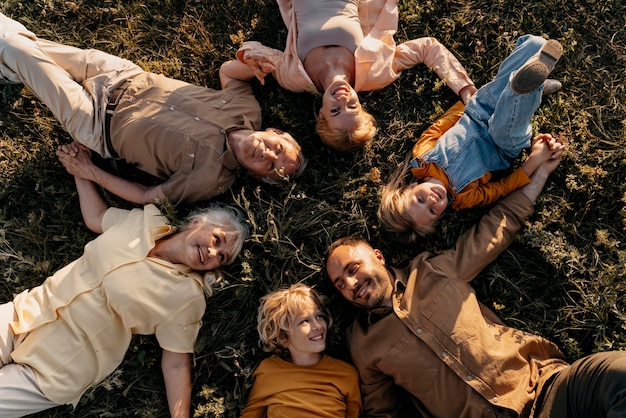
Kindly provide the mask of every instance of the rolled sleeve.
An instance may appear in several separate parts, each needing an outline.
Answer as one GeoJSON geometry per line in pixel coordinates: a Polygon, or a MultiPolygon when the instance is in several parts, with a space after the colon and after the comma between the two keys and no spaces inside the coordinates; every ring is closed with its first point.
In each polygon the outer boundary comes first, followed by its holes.
{"type": "Polygon", "coordinates": [[[202,324],[202,318],[205,308],[205,303],[204,299],[197,298],[197,299],[187,301],[181,309],[176,312],[165,322],[156,326],[155,335],[161,348],[176,353],[193,353],[197,337],[202,324]]]}

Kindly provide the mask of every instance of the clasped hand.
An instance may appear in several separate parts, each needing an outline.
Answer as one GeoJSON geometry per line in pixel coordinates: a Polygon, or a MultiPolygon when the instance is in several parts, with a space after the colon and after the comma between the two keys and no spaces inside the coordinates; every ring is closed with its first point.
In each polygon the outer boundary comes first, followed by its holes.
{"type": "Polygon", "coordinates": [[[69,174],[84,179],[93,180],[92,169],[94,164],[91,160],[91,150],[75,141],[70,144],[64,144],[59,146],[56,152],[58,158],[69,174]]]}

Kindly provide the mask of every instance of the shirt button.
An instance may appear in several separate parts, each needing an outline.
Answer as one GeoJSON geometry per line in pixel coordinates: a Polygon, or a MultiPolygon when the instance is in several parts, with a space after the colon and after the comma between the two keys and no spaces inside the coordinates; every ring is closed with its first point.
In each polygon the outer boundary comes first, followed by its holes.
{"type": "Polygon", "coordinates": [[[175,107],[174,106],[170,106],[169,109],[170,111],[174,111],[175,109],[175,107]]]}
{"type": "Polygon", "coordinates": [[[489,414],[491,413],[492,409],[488,407],[485,409],[485,411],[488,415],[489,414]]]}
{"type": "Polygon", "coordinates": [[[498,397],[494,397],[492,400],[493,403],[498,403],[499,400],[498,397]]]}
{"type": "Polygon", "coordinates": [[[197,116],[193,118],[195,119],[194,120],[198,121],[201,119],[197,116]]]}
{"type": "Polygon", "coordinates": [[[400,310],[401,312],[401,308],[400,307],[396,307],[395,310],[399,312],[400,310]]]}
{"type": "Polygon", "coordinates": [[[473,376],[469,375],[467,375],[466,378],[467,381],[471,381],[473,380],[473,376]]]}
{"type": "Polygon", "coordinates": [[[193,153],[191,153],[187,155],[190,157],[193,158],[195,157],[195,154],[193,153]]]}
{"type": "Polygon", "coordinates": [[[419,328],[416,330],[417,334],[420,334],[424,331],[420,328],[419,328]]]}
{"type": "Polygon", "coordinates": [[[447,353],[446,352],[442,352],[441,355],[444,359],[447,355],[447,353]]]}

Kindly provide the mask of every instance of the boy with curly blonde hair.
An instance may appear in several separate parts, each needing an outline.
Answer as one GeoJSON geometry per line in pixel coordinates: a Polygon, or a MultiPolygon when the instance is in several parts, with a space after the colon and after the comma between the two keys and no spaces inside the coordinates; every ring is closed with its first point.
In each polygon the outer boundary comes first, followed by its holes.
{"type": "Polygon", "coordinates": [[[262,350],[274,354],[262,361],[253,374],[253,385],[245,408],[240,416],[242,418],[274,416],[274,415],[318,418],[357,417],[361,414],[361,399],[359,389],[358,374],[352,365],[324,354],[327,332],[332,323],[332,319],[326,305],[326,298],[309,286],[302,284],[295,284],[288,288],[279,289],[262,297],[258,313],[258,329],[262,350]]]}

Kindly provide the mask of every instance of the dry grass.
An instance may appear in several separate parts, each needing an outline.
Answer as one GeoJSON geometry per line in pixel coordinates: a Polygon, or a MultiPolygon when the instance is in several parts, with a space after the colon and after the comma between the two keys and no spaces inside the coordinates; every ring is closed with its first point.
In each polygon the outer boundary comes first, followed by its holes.
{"type": "MultiPolygon", "coordinates": [[[[562,41],[566,53],[553,74],[565,84],[561,93],[549,97],[537,114],[535,129],[565,136],[570,150],[537,203],[535,216],[511,248],[473,282],[482,300],[513,326],[540,334],[556,342],[570,359],[595,351],[626,348],[625,326],[624,235],[626,224],[626,93],[625,89],[626,45],[626,5],[620,0],[487,1],[483,0],[414,1],[400,1],[401,21],[398,40],[434,35],[454,51],[479,86],[489,80],[520,34],[534,33],[562,41]]],[[[401,263],[422,250],[439,251],[452,245],[460,233],[478,219],[485,208],[447,215],[439,234],[408,248],[395,242],[380,230],[375,214],[379,189],[391,169],[405,154],[424,127],[456,101],[454,96],[429,70],[417,66],[384,90],[361,95],[366,107],[379,120],[380,136],[370,148],[342,155],[325,148],[314,134],[313,116],[319,104],[314,97],[282,91],[272,80],[264,87],[255,82],[255,91],[264,111],[264,126],[279,126],[295,134],[310,161],[307,175],[289,185],[268,188],[243,177],[221,200],[245,207],[256,233],[246,245],[240,262],[230,268],[216,295],[210,300],[197,349],[193,405],[197,417],[234,417],[245,402],[252,372],[262,355],[256,344],[255,312],[259,297],[279,285],[304,280],[331,295],[337,322],[329,351],[339,357],[345,357],[343,328],[353,313],[321,278],[322,254],[331,240],[353,233],[365,235],[395,263],[401,263]]],[[[270,0],[110,1],[4,0],[0,9],[45,38],[81,47],[95,47],[135,61],[148,70],[218,89],[217,71],[221,62],[232,57],[239,43],[250,38],[281,48],[286,34],[275,3],[270,0]]],[[[47,109],[24,88],[0,86],[0,260],[3,275],[0,281],[0,301],[8,301],[16,293],[41,283],[46,277],[82,253],[82,246],[93,237],[82,224],[73,182],[53,156],[57,144],[71,141],[47,109]]],[[[37,416],[167,416],[167,409],[158,362],[159,351],[153,337],[136,337],[120,370],[84,397],[74,413],[62,407],[37,416]]],[[[131,167],[102,162],[103,166],[125,176],[151,182],[131,167]]],[[[175,208],[171,215],[183,217],[190,208],[175,208]]],[[[109,195],[111,205],[130,206],[109,195]]]]}

